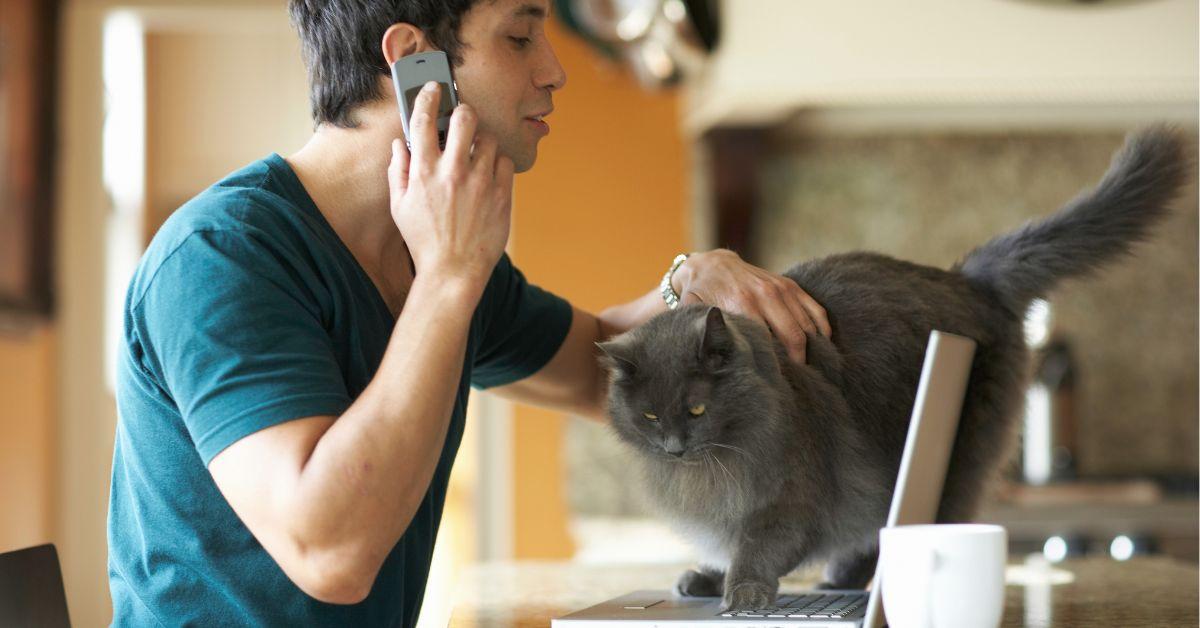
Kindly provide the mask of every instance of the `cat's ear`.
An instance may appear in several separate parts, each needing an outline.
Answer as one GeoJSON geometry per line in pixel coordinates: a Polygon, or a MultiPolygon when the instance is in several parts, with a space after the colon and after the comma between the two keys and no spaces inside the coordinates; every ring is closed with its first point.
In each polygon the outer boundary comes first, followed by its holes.
{"type": "Polygon", "coordinates": [[[713,306],[706,311],[699,358],[702,365],[708,370],[716,370],[726,363],[734,351],[735,343],[732,333],[719,307],[713,306]]]}
{"type": "Polygon", "coordinates": [[[628,345],[618,340],[609,340],[611,341],[593,343],[601,350],[600,362],[613,374],[631,378],[635,375],[637,368],[628,345]]]}

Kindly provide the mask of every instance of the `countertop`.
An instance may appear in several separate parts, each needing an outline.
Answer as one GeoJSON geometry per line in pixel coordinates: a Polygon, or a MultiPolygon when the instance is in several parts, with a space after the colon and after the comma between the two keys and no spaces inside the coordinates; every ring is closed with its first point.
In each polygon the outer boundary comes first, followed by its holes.
{"type": "MultiPolygon", "coordinates": [[[[1023,563],[1014,556],[1008,570],[1005,612],[1002,626],[1026,628],[1116,626],[1127,628],[1158,626],[1197,626],[1200,578],[1197,566],[1162,557],[1136,557],[1124,563],[1101,557],[1075,559],[1049,566],[1035,558],[1023,563]]],[[[566,562],[501,562],[468,566],[456,588],[456,601],[449,625],[455,628],[486,626],[490,628],[548,626],[552,619],[637,589],[667,589],[688,565],[638,564],[616,565],[588,565],[566,562]]],[[[781,589],[804,589],[816,582],[817,571],[793,573],[783,581],[781,589]]]]}

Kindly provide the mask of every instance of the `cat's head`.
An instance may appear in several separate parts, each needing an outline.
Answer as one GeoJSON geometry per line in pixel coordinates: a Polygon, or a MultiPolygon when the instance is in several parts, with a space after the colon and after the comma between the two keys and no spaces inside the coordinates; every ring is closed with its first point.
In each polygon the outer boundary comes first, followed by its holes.
{"type": "Polygon", "coordinates": [[[610,373],[609,414],[618,437],[644,453],[664,461],[694,463],[703,457],[705,449],[722,447],[757,448],[756,443],[769,436],[785,394],[776,351],[765,328],[744,318],[726,314],[716,307],[692,305],[658,315],[641,326],[597,345],[602,350],[601,361],[610,373]]]}

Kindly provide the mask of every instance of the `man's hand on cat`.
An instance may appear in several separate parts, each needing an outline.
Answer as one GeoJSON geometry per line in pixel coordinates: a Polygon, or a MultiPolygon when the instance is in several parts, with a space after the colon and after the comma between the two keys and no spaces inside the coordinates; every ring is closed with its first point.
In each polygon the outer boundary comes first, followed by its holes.
{"type": "Polygon", "coordinates": [[[784,345],[792,359],[801,365],[805,362],[807,341],[806,332],[831,337],[832,331],[824,308],[794,282],[786,277],[772,273],[744,262],[735,252],[725,249],[717,249],[712,251],[693,254],[677,269],[672,282],[683,289],[676,290],[681,296],[680,304],[705,303],[755,320],[767,326],[784,345]]]}

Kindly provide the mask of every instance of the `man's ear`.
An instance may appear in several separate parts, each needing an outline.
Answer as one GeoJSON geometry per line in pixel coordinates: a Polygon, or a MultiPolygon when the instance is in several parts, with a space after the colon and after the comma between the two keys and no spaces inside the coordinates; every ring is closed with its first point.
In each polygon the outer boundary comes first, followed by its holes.
{"type": "Polygon", "coordinates": [[[736,347],[732,331],[729,327],[719,307],[713,306],[708,309],[704,318],[702,338],[699,359],[705,369],[711,371],[719,368],[726,363],[733,353],[736,347]]]}
{"type": "Polygon", "coordinates": [[[608,369],[612,374],[631,379],[637,373],[637,367],[632,358],[632,353],[627,345],[619,339],[602,342],[594,343],[601,350],[600,361],[601,365],[608,369]]]}
{"type": "Polygon", "coordinates": [[[420,52],[424,52],[433,49],[421,29],[411,24],[405,23],[394,23],[385,32],[382,39],[382,52],[386,62],[389,67],[397,60],[403,57],[420,52]]]}

